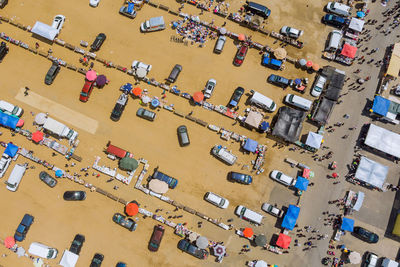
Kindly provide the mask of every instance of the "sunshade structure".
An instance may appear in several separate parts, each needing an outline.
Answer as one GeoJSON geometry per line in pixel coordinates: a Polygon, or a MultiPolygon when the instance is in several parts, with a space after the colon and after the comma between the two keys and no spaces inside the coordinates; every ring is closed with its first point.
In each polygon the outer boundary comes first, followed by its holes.
{"type": "Polygon", "coordinates": [[[190,232],[188,239],[189,237],[189,241],[193,242],[196,241],[199,236],[200,235],[194,232],[192,232],[191,234],[190,232]]]}
{"type": "Polygon", "coordinates": [[[360,263],[362,258],[361,257],[360,253],[356,252],[357,251],[353,251],[349,254],[348,258],[351,264],[358,264],[360,263]]]}
{"type": "Polygon", "coordinates": [[[342,50],[341,51],[341,55],[349,58],[354,59],[356,55],[357,49],[357,47],[353,46],[349,45],[351,44],[345,43],[343,46],[342,50]]]}
{"type": "Polygon", "coordinates": [[[79,255],[78,255],[67,250],[64,250],[64,252],[60,262],[59,265],[66,267],[74,267],[78,261],[79,255]]]}
{"type": "Polygon", "coordinates": [[[138,165],[138,161],[136,159],[129,157],[124,157],[119,161],[119,165],[120,169],[129,171],[133,171],[137,169],[138,165]]]}
{"type": "Polygon", "coordinates": [[[268,130],[270,126],[269,122],[264,121],[260,124],[259,129],[264,132],[268,130]]]}
{"type": "Polygon", "coordinates": [[[319,71],[320,67],[319,64],[315,63],[314,63],[312,67],[313,70],[315,71],[319,71]]]}
{"type": "Polygon", "coordinates": [[[0,124],[1,126],[9,128],[14,130],[17,127],[20,120],[20,119],[10,115],[6,114],[2,112],[0,112],[0,124]]]}
{"type": "Polygon", "coordinates": [[[58,34],[59,33],[58,30],[44,23],[37,21],[31,30],[32,33],[42,37],[51,41],[53,41],[58,34]]]}
{"type": "Polygon", "coordinates": [[[199,236],[196,241],[196,246],[201,249],[206,249],[208,247],[209,241],[206,237],[202,236],[199,236]]]}
{"type": "Polygon", "coordinates": [[[301,79],[297,78],[294,80],[295,85],[301,85],[302,81],[301,83],[301,79]]]}
{"type": "Polygon", "coordinates": [[[249,238],[251,238],[254,234],[253,229],[251,228],[245,228],[243,231],[243,233],[244,237],[249,238]]]}
{"type": "Polygon", "coordinates": [[[132,88],[131,92],[133,95],[139,97],[141,95],[142,91],[143,90],[139,87],[137,87],[133,89],[132,88]]]}
{"type": "Polygon", "coordinates": [[[44,113],[38,113],[35,117],[34,122],[35,120],[35,123],[39,125],[43,125],[47,119],[47,115],[44,113]]]}
{"type": "Polygon", "coordinates": [[[56,170],[55,172],[55,176],[58,177],[62,177],[63,175],[63,171],[61,170],[56,170]]]}
{"type": "Polygon", "coordinates": [[[4,246],[5,244],[6,248],[11,248],[16,244],[15,239],[11,236],[7,236],[9,237],[6,237],[4,241],[4,246]]]}
{"type": "Polygon", "coordinates": [[[388,172],[388,167],[374,161],[365,157],[361,157],[360,163],[359,164],[355,175],[354,178],[365,183],[366,183],[371,186],[381,189],[386,179],[388,172]]]}
{"type": "Polygon", "coordinates": [[[378,115],[386,117],[390,107],[391,101],[387,99],[380,96],[375,96],[373,103],[372,110],[372,112],[378,115]]]}
{"type": "Polygon", "coordinates": [[[88,81],[95,81],[97,77],[97,75],[95,71],[94,70],[90,70],[86,72],[86,76],[85,76],[88,81]]]}
{"type": "Polygon", "coordinates": [[[151,179],[149,183],[149,189],[156,193],[163,194],[167,192],[168,190],[168,184],[166,182],[156,179],[151,179]]]}
{"type": "Polygon", "coordinates": [[[276,245],[282,248],[287,249],[290,245],[291,241],[291,237],[282,233],[280,233],[276,243],[276,245]]]}
{"type": "Polygon", "coordinates": [[[157,107],[161,104],[160,103],[159,99],[155,98],[153,100],[152,98],[151,105],[153,107],[157,107]]]}
{"type": "Polygon", "coordinates": [[[294,205],[289,205],[289,207],[282,222],[282,227],[287,229],[289,230],[293,230],[300,212],[300,208],[294,205]]]}
{"type": "Polygon", "coordinates": [[[307,60],[305,59],[300,59],[298,62],[299,65],[303,67],[304,66],[306,66],[307,62],[307,60]]]}
{"type": "Polygon", "coordinates": [[[139,207],[137,203],[135,202],[131,202],[127,204],[125,208],[125,213],[129,216],[134,216],[138,213],[139,209],[139,207]]]}
{"type": "Polygon", "coordinates": [[[365,17],[365,13],[361,11],[357,11],[356,15],[358,16],[356,17],[363,18],[365,17]]]}
{"type": "Polygon", "coordinates": [[[35,131],[37,132],[32,133],[31,140],[37,143],[38,143],[43,140],[44,135],[43,132],[39,131],[35,131]]]}
{"type": "Polygon", "coordinates": [[[239,34],[238,36],[238,40],[240,41],[244,41],[246,38],[247,37],[243,34],[239,34]]]}
{"type": "Polygon", "coordinates": [[[245,144],[244,142],[243,149],[245,149],[247,151],[254,153],[256,152],[258,146],[258,142],[249,138],[247,138],[245,144]]]}
{"type": "Polygon", "coordinates": [[[131,83],[127,83],[121,87],[121,89],[122,91],[131,92],[131,91],[133,87],[131,83]]]}
{"type": "Polygon", "coordinates": [[[319,134],[313,132],[309,132],[309,133],[306,140],[306,145],[307,145],[314,148],[319,149],[321,145],[323,138],[323,136],[319,134]]]}
{"type": "Polygon", "coordinates": [[[204,98],[204,94],[201,92],[195,92],[192,97],[194,102],[199,103],[201,103],[202,102],[204,98]]]}
{"type": "Polygon", "coordinates": [[[19,148],[19,147],[11,143],[8,143],[6,148],[4,152],[4,153],[13,158],[17,153],[19,148]]]}
{"type": "Polygon", "coordinates": [[[287,51],[283,48],[278,48],[274,50],[274,55],[276,59],[281,59],[279,60],[286,58],[287,54],[287,51]]]}
{"type": "Polygon", "coordinates": [[[397,158],[400,158],[400,135],[396,133],[390,131],[384,128],[377,126],[373,124],[370,124],[368,132],[364,142],[364,144],[368,146],[378,150],[384,152],[397,158]]]}
{"type": "Polygon", "coordinates": [[[226,28],[223,27],[219,29],[219,31],[221,35],[225,35],[227,32],[226,28]]]}
{"type": "Polygon", "coordinates": [[[220,244],[218,244],[213,247],[213,255],[217,257],[218,259],[219,260],[220,260],[225,256],[226,252],[226,247],[220,244]]]}
{"type": "Polygon", "coordinates": [[[144,96],[143,95],[141,99],[144,104],[148,104],[151,100],[151,98],[149,96],[145,95],[144,96]]]}
{"type": "Polygon", "coordinates": [[[307,67],[309,68],[313,66],[313,62],[311,61],[307,61],[306,64],[307,67]]]}
{"type": "Polygon", "coordinates": [[[339,70],[330,66],[325,66],[322,71],[322,74],[327,77],[327,79],[329,82],[328,86],[326,89],[325,94],[325,98],[329,99],[330,100],[337,101],[339,98],[339,96],[344,85],[344,82],[346,77],[345,72],[339,70]]]}
{"type": "Polygon", "coordinates": [[[257,261],[254,266],[255,267],[268,267],[268,265],[265,261],[261,260],[257,260],[257,261]]]}
{"type": "Polygon", "coordinates": [[[341,230],[352,232],[353,232],[354,226],[354,221],[355,220],[351,219],[345,217],[342,219],[341,230]]]}
{"type": "Polygon", "coordinates": [[[257,235],[254,241],[257,246],[261,246],[261,247],[266,245],[267,244],[267,240],[266,236],[261,234],[262,235],[257,235]]]}
{"type": "Polygon", "coordinates": [[[357,32],[362,32],[365,21],[363,20],[361,20],[357,18],[352,18],[348,27],[353,30],[357,32]]]}
{"type": "Polygon", "coordinates": [[[281,107],[278,112],[278,117],[275,124],[273,128],[272,134],[284,140],[292,143],[298,140],[302,129],[302,124],[305,117],[305,112],[288,107],[281,107]]]}
{"type": "Polygon", "coordinates": [[[359,191],[357,195],[357,199],[356,202],[353,207],[353,210],[359,211],[362,206],[364,198],[365,198],[365,194],[363,192],[359,191]]]}
{"type": "Polygon", "coordinates": [[[20,246],[19,248],[18,246],[16,253],[18,257],[20,257],[25,256],[25,252],[26,252],[24,248],[20,246]]]}
{"type": "Polygon", "coordinates": [[[306,191],[309,183],[309,180],[303,177],[299,176],[298,175],[297,180],[295,186],[295,188],[300,189],[298,190],[306,191]]]}
{"type": "Polygon", "coordinates": [[[394,78],[397,78],[400,74],[400,42],[396,43],[395,43],[393,47],[390,59],[387,69],[386,74],[394,78]]]}
{"type": "Polygon", "coordinates": [[[97,86],[101,87],[105,85],[107,81],[107,79],[105,75],[100,75],[96,78],[96,82],[97,86]]]}
{"type": "Polygon", "coordinates": [[[125,150],[113,145],[109,143],[107,146],[106,153],[114,155],[119,158],[123,158],[127,156],[130,153],[125,150]]]}
{"type": "Polygon", "coordinates": [[[147,70],[143,68],[140,68],[136,69],[136,76],[140,79],[144,79],[142,78],[146,77],[147,73],[147,70]]]}
{"type": "Polygon", "coordinates": [[[254,111],[250,111],[247,116],[245,121],[243,122],[247,125],[254,128],[258,128],[260,124],[263,119],[263,115],[261,113],[254,111]]]}

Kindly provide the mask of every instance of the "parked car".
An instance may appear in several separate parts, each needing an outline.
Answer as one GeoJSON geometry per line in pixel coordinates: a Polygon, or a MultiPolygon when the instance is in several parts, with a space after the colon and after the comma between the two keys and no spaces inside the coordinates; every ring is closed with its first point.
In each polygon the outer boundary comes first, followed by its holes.
{"type": "Polygon", "coordinates": [[[93,90],[94,86],[94,81],[85,80],[85,83],[81,91],[80,96],[80,101],[85,102],[87,102],[93,90]]]}
{"type": "Polygon", "coordinates": [[[24,240],[28,231],[33,223],[34,222],[34,218],[33,216],[29,214],[25,214],[23,218],[18,226],[14,235],[14,238],[15,240],[20,242],[24,240]]]}
{"type": "Polygon", "coordinates": [[[300,30],[287,26],[283,26],[280,31],[281,33],[282,34],[295,39],[300,38],[298,37],[302,36],[303,32],[304,31],[300,30]]]}
{"type": "Polygon", "coordinates": [[[155,225],[154,228],[150,241],[148,247],[149,250],[154,252],[158,251],[159,247],[163,237],[165,230],[165,228],[161,225],[155,225]]]}
{"type": "Polygon", "coordinates": [[[331,14],[327,14],[322,18],[323,23],[334,26],[334,27],[341,28],[349,24],[349,19],[341,17],[341,16],[331,14]]]}
{"type": "Polygon", "coordinates": [[[354,227],[353,231],[353,235],[358,238],[368,243],[377,243],[379,240],[379,236],[376,234],[362,227],[354,227]]]}
{"type": "Polygon", "coordinates": [[[260,214],[241,205],[239,205],[235,210],[235,214],[241,218],[245,220],[249,221],[258,225],[261,225],[264,216],[260,214]]]}
{"type": "Polygon", "coordinates": [[[230,172],[229,174],[229,178],[234,181],[244,184],[251,184],[252,182],[252,177],[249,175],[244,174],[242,173],[234,172],[230,172]]]}
{"type": "Polygon", "coordinates": [[[230,107],[236,107],[238,104],[241,98],[244,93],[244,89],[245,88],[239,87],[237,88],[236,88],[234,92],[228,105],[230,107]]]}
{"type": "Polygon", "coordinates": [[[91,264],[90,262],[90,267],[100,267],[104,259],[104,255],[100,253],[96,253],[92,259],[91,264]]]}
{"type": "Polygon", "coordinates": [[[129,97],[125,92],[121,94],[116,103],[111,113],[111,117],[110,115],[111,120],[116,121],[118,121],[120,118],[123,112],[129,98],[129,97]]]}
{"type": "Polygon", "coordinates": [[[219,54],[221,53],[224,47],[226,40],[226,36],[222,35],[220,35],[217,40],[214,48],[214,53],[219,54]]]}
{"type": "Polygon", "coordinates": [[[275,70],[279,70],[283,69],[283,61],[272,58],[270,54],[266,52],[265,52],[262,57],[261,65],[262,63],[262,65],[270,68],[275,70]]]}
{"type": "Polygon", "coordinates": [[[297,180],[289,176],[288,176],[281,172],[276,170],[274,170],[270,173],[270,177],[275,180],[287,186],[291,186],[295,185],[295,184],[297,180]]]}
{"type": "Polygon", "coordinates": [[[112,220],[116,223],[132,232],[136,230],[137,224],[135,221],[119,213],[115,213],[113,216],[112,220]]]}
{"type": "Polygon", "coordinates": [[[276,85],[283,88],[288,88],[286,87],[291,86],[293,85],[293,81],[292,79],[288,79],[278,75],[271,74],[266,81],[272,84],[276,85]]]}
{"type": "Polygon", "coordinates": [[[137,13],[134,8],[134,3],[129,3],[128,5],[124,5],[120,8],[119,13],[132,19],[134,19],[136,17],[137,13]]]}
{"type": "Polygon", "coordinates": [[[326,8],[328,12],[343,16],[347,17],[350,16],[351,7],[341,3],[335,2],[329,2],[326,7],[326,8]]]}
{"type": "Polygon", "coordinates": [[[147,110],[143,108],[139,108],[136,113],[136,115],[140,117],[150,121],[154,121],[155,117],[156,117],[156,113],[149,110],[147,110]]]}
{"type": "Polygon", "coordinates": [[[216,145],[212,148],[211,153],[220,160],[229,165],[233,165],[236,161],[237,160],[237,156],[227,149],[227,147],[223,147],[222,145],[216,145]]]}
{"type": "Polygon", "coordinates": [[[152,174],[152,178],[157,179],[163,181],[167,183],[170,189],[174,189],[177,185],[178,184],[178,180],[163,173],[159,171],[155,171],[153,175],[152,174]]]}
{"type": "Polygon", "coordinates": [[[204,89],[204,97],[206,98],[210,98],[213,93],[214,90],[216,85],[216,80],[214,79],[209,79],[204,89]]]}
{"type": "Polygon", "coordinates": [[[210,203],[220,208],[225,209],[229,206],[229,201],[226,199],[212,192],[207,192],[204,197],[205,200],[210,203]]]}
{"type": "Polygon", "coordinates": [[[118,262],[116,266],[117,267],[127,267],[127,264],[123,262],[118,262]]]}
{"type": "Polygon", "coordinates": [[[8,0],[0,0],[0,8],[4,8],[4,7],[8,2],[8,0]]]}
{"type": "Polygon", "coordinates": [[[53,20],[53,22],[51,26],[52,27],[58,30],[58,32],[61,30],[63,25],[65,21],[65,16],[61,15],[56,15],[53,20]]]}
{"type": "Polygon", "coordinates": [[[89,5],[93,7],[97,7],[99,4],[100,0],[90,0],[89,3],[89,5]]]}
{"type": "Polygon", "coordinates": [[[365,260],[362,266],[363,267],[375,267],[377,266],[377,262],[379,257],[374,253],[370,252],[366,252],[365,260]]]}
{"type": "Polygon", "coordinates": [[[106,35],[103,33],[99,33],[93,42],[91,46],[91,50],[94,51],[98,51],[106,39],[106,35]]]}
{"type": "Polygon", "coordinates": [[[242,45],[238,50],[235,56],[233,64],[236,66],[241,66],[246,56],[248,49],[248,45],[242,45]]]}
{"type": "Polygon", "coordinates": [[[183,239],[178,242],[178,248],[187,253],[199,259],[205,259],[207,258],[209,254],[207,250],[203,249],[201,249],[192,244],[187,240],[185,239],[183,239]]]}
{"type": "Polygon", "coordinates": [[[190,144],[190,142],[188,134],[187,127],[184,125],[182,125],[177,128],[178,139],[181,147],[186,146],[190,144]]]}
{"type": "Polygon", "coordinates": [[[6,114],[14,116],[21,117],[23,113],[23,109],[22,108],[8,102],[3,100],[0,100],[0,111],[1,111],[6,114]]]}
{"type": "Polygon", "coordinates": [[[75,200],[81,201],[86,199],[86,192],[84,191],[66,191],[63,195],[63,199],[67,201],[77,201],[75,200]]]}
{"type": "Polygon", "coordinates": [[[176,64],[173,68],[168,78],[167,79],[168,82],[170,83],[174,83],[177,79],[179,75],[182,70],[182,66],[178,64],[176,64]]]}
{"type": "Polygon", "coordinates": [[[271,10],[265,6],[254,2],[246,1],[245,10],[255,15],[257,15],[262,17],[265,19],[266,19],[270,16],[271,12],[271,10]]]}
{"type": "Polygon", "coordinates": [[[52,187],[52,188],[56,186],[57,182],[57,180],[49,175],[47,172],[43,171],[41,171],[39,175],[40,180],[42,181],[50,187],[52,187]]]}
{"type": "Polygon", "coordinates": [[[74,237],[73,243],[72,241],[69,251],[75,254],[79,255],[82,248],[84,241],[85,243],[85,239],[84,235],[78,234],[74,237]]]}
{"type": "Polygon", "coordinates": [[[319,97],[323,90],[326,82],[327,81],[326,77],[322,76],[323,75],[318,75],[317,79],[315,81],[314,85],[311,90],[311,95],[315,97],[319,97]]]}
{"type": "Polygon", "coordinates": [[[9,49],[5,42],[3,40],[0,45],[0,63],[1,63],[7,53],[8,53],[9,49]]]}
{"type": "Polygon", "coordinates": [[[52,64],[52,65],[48,71],[45,77],[45,84],[50,85],[52,84],[55,78],[59,72],[61,68],[58,62],[56,61],[55,60],[52,64]]]}
{"type": "Polygon", "coordinates": [[[283,216],[284,212],[284,211],[268,203],[263,203],[262,207],[262,211],[263,210],[268,213],[276,217],[281,218],[283,216]]]}

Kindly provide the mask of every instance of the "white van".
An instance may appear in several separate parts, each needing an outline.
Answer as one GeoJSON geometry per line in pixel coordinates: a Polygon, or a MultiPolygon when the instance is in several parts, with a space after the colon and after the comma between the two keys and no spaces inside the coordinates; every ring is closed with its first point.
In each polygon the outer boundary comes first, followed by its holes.
{"type": "Polygon", "coordinates": [[[291,94],[288,94],[285,98],[285,102],[290,105],[297,107],[306,111],[308,111],[311,109],[312,105],[313,102],[309,100],[299,96],[291,94]]]}
{"type": "Polygon", "coordinates": [[[24,165],[16,164],[9,177],[6,183],[6,188],[11,191],[15,192],[17,189],[19,185],[26,170],[26,166],[24,165]]]}
{"type": "Polygon", "coordinates": [[[399,263],[388,258],[384,258],[382,261],[381,267],[399,267],[399,263]]]}
{"type": "Polygon", "coordinates": [[[329,12],[339,15],[347,17],[351,15],[350,13],[351,9],[351,7],[341,3],[335,2],[329,2],[326,7],[329,12]]]}
{"type": "Polygon", "coordinates": [[[333,30],[330,34],[328,45],[326,49],[328,51],[335,51],[339,48],[341,40],[343,36],[343,35],[342,31],[338,30],[333,30]]]}
{"type": "Polygon", "coordinates": [[[273,112],[276,110],[276,106],[275,102],[271,99],[253,90],[251,90],[251,94],[252,92],[253,94],[249,101],[250,103],[260,107],[268,111],[273,112]]]}
{"type": "Polygon", "coordinates": [[[33,242],[30,246],[28,252],[28,253],[39,257],[49,259],[55,259],[58,253],[57,249],[53,248],[37,242],[33,242]]]}
{"type": "Polygon", "coordinates": [[[251,210],[246,208],[246,207],[240,205],[236,208],[235,213],[235,214],[239,216],[241,218],[252,222],[257,224],[261,224],[262,222],[263,216],[260,214],[251,210]]]}
{"type": "Polygon", "coordinates": [[[20,117],[23,113],[23,109],[19,107],[9,103],[3,100],[0,100],[0,110],[7,114],[14,115],[20,117]]]}
{"type": "Polygon", "coordinates": [[[166,28],[163,16],[159,16],[161,17],[153,17],[146,21],[141,24],[140,28],[142,32],[149,32],[153,31],[162,30],[166,28]]]}
{"type": "Polygon", "coordinates": [[[226,40],[226,36],[220,35],[217,40],[216,43],[215,47],[214,48],[214,52],[218,54],[220,54],[222,51],[224,47],[226,40]]]}

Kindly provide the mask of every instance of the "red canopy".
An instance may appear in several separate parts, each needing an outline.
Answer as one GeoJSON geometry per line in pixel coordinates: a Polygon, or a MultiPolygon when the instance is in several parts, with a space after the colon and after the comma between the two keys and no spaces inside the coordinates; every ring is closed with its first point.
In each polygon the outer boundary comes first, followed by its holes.
{"type": "Polygon", "coordinates": [[[39,131],[35,131],[37,132],[32,133],[32,141],[33,141],[37,143],[38,143],[43,140],[43,134],[44,136],[43,132],[39,131]]]}
{"type": "Polygon", "coordinates": [[[15,240],[12,236],[9,236],[5,238],[4,243],[7,249],[8,248],[12,248],[15,244],[16,243],[15,240]]]}
{"type": "Polygon", "coordinates": [[[129,216],[133,216],[137,214],[139,210],[138,204],[130,202],[132,203],[128,203],[128,205],[126,205],[125,210],[126,214],[129,216]]]}
{"type": "Polygon", "coordinates": [[[309,178],[310,173],[310,169],[306,168],[304,168],[303,173],[302,177],[303,176],[305,178],[309,179],[310,177],[309,178]]]}
{"type": "Polygon", "coordinates": [[[248,238],[252,237],[254,233],[252,229],[253,228],[245,228],[243,231],[243,233],[244,237],[248,238]]]}
{"type": "Polygon", "coordinates": [[[356,53],[357,51],[357,47],[351,46],[351,45],[347,43],[346,42],[343,46],[341,53],[341,55],[343,55],[344,56],[352,59],[355,58],[356,53]]]}
{"type": "Polygon", "coordinates": [[[203,102],[204,96],[202,92],[195,92],[193,95],[193,100],[198,103],[200,103],[202,100],[203,102]]]}
{"type": "Polygon", "coordinates": [[[282,248],[287,249],[289,246],[291,242],[291,237],[282,233],[280,233],[278,239],[276,243],[276,245],[282,248]]]}

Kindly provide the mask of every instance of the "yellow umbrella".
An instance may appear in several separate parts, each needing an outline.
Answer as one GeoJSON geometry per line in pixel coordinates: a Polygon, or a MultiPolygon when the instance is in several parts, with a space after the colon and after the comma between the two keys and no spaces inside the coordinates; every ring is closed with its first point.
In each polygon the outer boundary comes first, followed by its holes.
{"type": "Polygon", "coordinates": [[[283,48],[278,48],[274,50],[274,56],[278,59],[282,59],[286,58],[287,54],[287,51],[283,48]]]}

